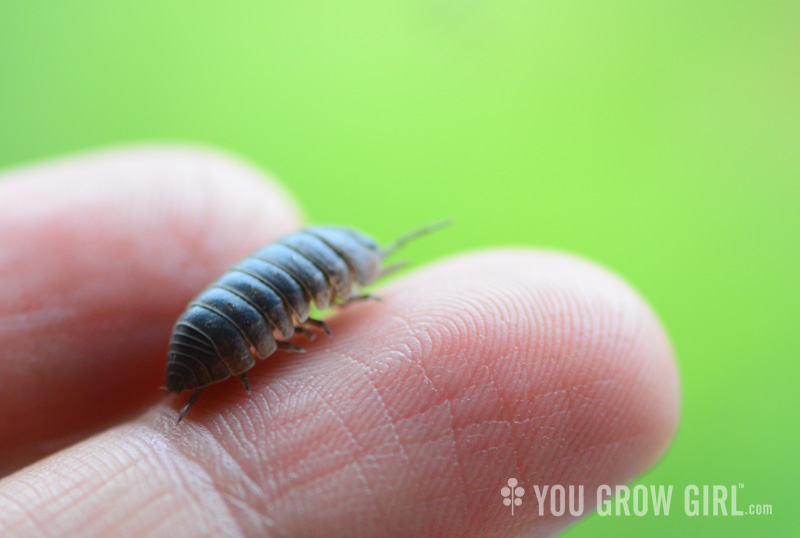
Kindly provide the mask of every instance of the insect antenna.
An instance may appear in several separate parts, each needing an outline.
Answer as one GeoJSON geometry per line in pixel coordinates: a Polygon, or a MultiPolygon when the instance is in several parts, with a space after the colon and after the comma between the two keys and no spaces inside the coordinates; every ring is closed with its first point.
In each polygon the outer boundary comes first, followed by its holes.
{"type": "Polygon", "coordinates": [[[384,257],[389,256],[410,242],[424,236],[448,226],[454,222],[454,218],[450,218],[443,221],[420,228],[401,237],[391,245],[381,251],[384,257]]]}
{"type": "Polygon", "coordinates": [[[392,274],[410,264],[408,260],[404,260],[402,261],[393,263],[387,266],[382,268],[379,274],[379,278],[382,278],[392,274]]]}

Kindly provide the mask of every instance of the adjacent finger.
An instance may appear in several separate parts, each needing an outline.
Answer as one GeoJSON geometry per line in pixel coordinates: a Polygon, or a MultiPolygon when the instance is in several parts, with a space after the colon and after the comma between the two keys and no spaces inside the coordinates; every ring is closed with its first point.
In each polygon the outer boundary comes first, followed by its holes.
{"type": "MultiPolygon", "coordinates": [[[[599,485],[625,483],[652,464],[663,453],[675,427],[678,410],[677,378],[670,345],[653,313],[625,283],[589,263],[559,255],[521,251],[494,251],[464,256],[437,264],[380,290],[385,302],[352,306],[330,320],[335,340],[318,339],[302,357],[279,354],[250,371],[254,394],[248,396],[235,380],[206,390],[183,424],[174,425],[180,400],[63,452],[0,482],[0,527],[10,536],[55,528],[74,537],[108,534],[151,535],[418,536],[552,535],[575,519],[539,511],[531,484],[583,485],[590,492],[599,485]],[[513,476],[529,491],[513,517],[502,501],[501,488],[513,476]]],[[[592,510],[594,495],[587,496],[585,510],[592,510]]]]}
{"type": "Polygon", "coordinates": [[[0,475],[142,409],[159,397],[170,327],[192,295],[248,251],[298,226],[297,211],[285,193],[249,166],[222,155],[201,150],[174,148],[137,148],[75,158],[7,173],[0,183],[0,245],[0,425],[0,475]]]}

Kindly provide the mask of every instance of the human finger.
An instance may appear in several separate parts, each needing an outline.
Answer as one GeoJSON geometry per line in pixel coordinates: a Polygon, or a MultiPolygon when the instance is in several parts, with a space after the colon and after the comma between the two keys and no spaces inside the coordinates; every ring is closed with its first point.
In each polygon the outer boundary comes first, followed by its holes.
{"type": "Polygon", "coordinates": [[[246,164],[218,153],[200,149],[144,147],[104,152],[7,172],[0,182],[0,245],[0,398],[0,476],[138,411],[159,398],[170,328],[190,297],[246,252],[299,226],[297,207],[280,187],[246,164]]]}
{"type": "MultiPolygon", "coordinates": [[[[22,531],[59,526],[73,536],[102,534],[110,529],[127,534],[339,536],[476,536],[553,535],[575,520],[573,516],[540,515],[531,484],[583,485],[588,492],[603,484],[623,484],[655,462],[665,450],[677,422],[679,396],[675,364],[667,338],[652,311],[626,283],[592,264],[562,255],[524,251],[491,251],[454,258],[421,270],[381,290],[384,302],[351,307],[330,319],[334,340],[318,339],[303,357],[281,354],[249,371],[254,394],[247,396],[238,382],[222,383],[206,391],[181,425],[175,426],[179,400],[67,450],[0,482],[0,528],[22,531]],[[529,491],[512,518],[502,500],[501,489],[514,476],[529,491]]],[[[592,510],[594,496],[586,497],[585,511],[592,510]]]]}

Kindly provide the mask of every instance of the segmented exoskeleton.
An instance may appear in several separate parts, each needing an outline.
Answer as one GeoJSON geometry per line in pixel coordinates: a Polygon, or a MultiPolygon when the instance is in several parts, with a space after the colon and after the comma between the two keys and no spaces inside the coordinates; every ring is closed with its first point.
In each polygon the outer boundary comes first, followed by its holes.
{"type": "Polygon", "coordinates": [[[168,355],[166,378],[166,392],[196,391],[178,416],[179,423],[205,387],[237,374],[250,392],[250,386],[245,372],[254,366],[256,358],[264,359],[279,349],[305,351],[287,340],[297,332],[314,337],[308,326],[322,328],[330,337],[331,332],[324,321],[308,318],[312,300],[318,309],[324,309],[335,303],[344,305],[356,300],[374,297],[368,294],[354,294],[354,288],[365,286],[403,265],[397,264],[383,267],[384,259],[409,241],[438,229],[446,222],[423,228],[403,237],[386,249],[381,249],[373,240],[354,230],[335,227],[313,227],[288,235],[257,251],[234,267],[192,300],[173,328],[168,355]]]}

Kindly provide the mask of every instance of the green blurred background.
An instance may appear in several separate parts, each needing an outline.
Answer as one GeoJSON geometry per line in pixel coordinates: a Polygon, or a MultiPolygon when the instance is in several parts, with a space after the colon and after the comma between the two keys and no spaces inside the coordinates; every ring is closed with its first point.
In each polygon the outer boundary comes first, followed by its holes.
{"type": "Polygon", "coordinates": [[[571,536],[670,535],[797,535],[800,525],[794,516],[798,481],[798,358],[800,155],[800,2],[550,2],[469,0],[202,3],[185,1],[96,2],[73,0],[69,3],[4,1],[0,9],[0,168],[75,151],[134,141],[192,141],[224,147],[261,165],[288,185],[314,222],[343,222],[370,232],[385,241],[421,224],[454,215],[459,223],[445,234],[413,246],[407,256],[419,262],[468,248],[520,244],[559,248],[588,256],[624,275],[652,302],[673,337],[683,381],[683,418],[676,440],[662,463],[638,483],[676,485],[670,517],[590,517],[566,533],[571,536]],[[683,514],[682,491],[686,484],[742,484],[738,504],[772,503],[773,516],[689,517],[683,514]]]}

